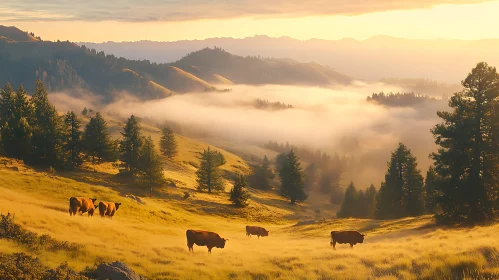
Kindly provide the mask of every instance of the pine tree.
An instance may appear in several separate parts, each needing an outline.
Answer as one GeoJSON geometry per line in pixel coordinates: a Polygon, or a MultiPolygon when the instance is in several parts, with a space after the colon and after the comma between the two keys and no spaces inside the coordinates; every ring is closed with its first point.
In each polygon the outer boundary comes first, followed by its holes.
{"type": "Polygon", "coordinates": [[[304,172],[305,174],[305,179],[304,184],[305,188],[310,190],[315,188],[316,187],[319,175],[319,171],[316,164],[314,163],[312,163],[308,165],[304,172]]]}
{"type": "Polygon", "coordinates": [[[342,218],[355,217],[357,212],[358,206],[357,208],[358,200],[358,193],[354,184],[351,182],[347,188],[345,192],[345,196],[340,209],[337,214],[337,216],[342,218]]]}
{"type": "Polygon", "coordinates": [[[140,174],[150,186],[150,195],[152,198],[152,189],[153,185],[157,185],[164,182],[164,177],[162,163],[159,155],[155,149],[154,142],[150,136],[143,140],[143,144],[140,149],[140,154],[137,167],[140,174]]]}
{"type": "Polygon", "coordinates": [[[250,196],[247,190],[246,191],[247,185],[247,184],[246,180],[243,175],[239,174],[238,174],[234,182],[234,186],[230,191],[229,196],[234,205],[238,207],[246,207],[248,204],[247,200],[248,200],[250,196]]]}
{"type": "Polygon", "coordinates": [[[261,164],[255,167],[253,173],[250,177],[250,181],[252,186],[255,188],[261,189],[263,190],[267,190],[271,189],[272,185],[272,181],[275,177],[275,175],[272,170],[271,168],[269,159],[265,155],[264,157],[261,164]]]}
{"type": "Polygon", "coordinates": [[[82,132],[80,131],[81,125],[80,121],[74,112],[67,112],[64,117],[65,129],[66,129],[65,133],[66,139],[64,146],[65,151],[68,153],[67,164],[66,164],[69,168],[73,168],[77,167],[81,165],[83,161],[81,153],[82,151],[82,132]]]}
{"type": "Polygon", "coordinates": [[[85,106],[84,108],[81,113],[82,113],[83,116],[86,116],[88,114],[88,110],[85,106]]]}
{"type": "Polygon", "coordinates": [[[33,148],[33,152],[30,158],[36,164],[48,166],[53,166],[62,165],[64,156],[62,146],[63,134],[61,117],[60,119],[55,108],[49,101],[47,92],[43,83],[37,79],[35,91],[31,99],[34,109],[34,120],[32,142],[33,148]]]}
{"type": "Polygon", "coordinates": [[[372,183],[368,189],[367,189],[365,194],[366,200],[366,218],[374,218],[375,216],[376,207],[377,191],[373,184],[372,183]]]}
{"type": "Polygon", "coordinates": [[[118,145],[117,141],[110,140],[106,122],[102,116],[98,111],[93,118],[92,116],[86,126],[83,135],[83,145],[88,157],[89,155],[92,159],[92,163],[95,163],[97,157],[97,163],[101,163],[101,161],[116,161],[120,157],[116,155],[116,150],[118,145]]]}
{"type": "Polygon", "coordinates": [[[11,156],[11,157],[15,155],[15,145],[16,143],[14,135],[14,128],[15,118],[14,114],[15,110],[15,93],[9,82],[5,86],[0,92],[0,130],[1,128],[0,134],[1,138],[0,138],[3,149],[7,156],[11,156]]]}
{"type": "Polygon", "coordinates": [[[293,203],[306,200],[308,196],[307,195],[304,190],[304,175],[298,158],[292,149],[285,157],[283,160],[281,168],[279,171],[279,175],[281,180],[281,194],[286,197],[290,198],[291,203],[293,203]]]}
{"type": "Polygon", "coordinates": [[[495,67],[488,66],[486,62],[479,62],[462,83],[464,90],[453,95],[448,104],[454,110],[450,112],[437,112],[438,116],[445,121],[431,129],[439,149],[432,156],[438,180],[435,181],[435,189],[438,193],[437,202],[441,213],[436,215],[437,221],[444,223],[475,223],[494,219],[494,214],[499,208],[498,196],[499,190],[499,130],[499,75],[495,67]]]}
{"type": "Polygon", "coordinates": [[[434,213],[437,195],[436,188],[435,190],[436,177],[437,175],[433,166],[431,166],[427,172],[424,185],[425,185],[425,211],[428,213],[434,213]]]}
{"type": "Polygon", "coordinates": [[[201,155],[201,159],[200,166],[196,173],[198,186],[197,185],[198,190],[206,190],[210,193],[213,191],[220,191],[224,189],[224,184],[219,166],[219,161],[218,152],[210,149],[208,146],[208,149],[203,151],[201,155]]]}
{"type": "Polygon", "coordinates": [[[400,142],[398,148],[392,153],[390,162],[388,164],[388,170],[385,176],[385,181],[381,184],[377,204],[376,217],[382,219],[388,219],[404,217],[409,215],[413,216],[422,214],[424,210],[423,195],[423,177],[417,167],[416,159],[405,145],[400,142]]]}
{"type": "Polygon", "coordinates": [[[162,135],[160,139],[160,147],[161,153],[171,159],[176,156],[178,152],[177,149],[178,145],[174,134],[172,130],[168,126],[163,128],[162,129],[162,135]]]}
{"type": "Polygon", "coordinates": [[[121,132],[122,138],[120,144],[122,167],[123,167],[122,172],[127,173],[133,176],[137,175],[138,171],[138,163],[140,151],[142,144],[142,139],[140,131],[140,126],[138,121],[133,114],[127,122],[123,128],[123,132],[121,132]]]}

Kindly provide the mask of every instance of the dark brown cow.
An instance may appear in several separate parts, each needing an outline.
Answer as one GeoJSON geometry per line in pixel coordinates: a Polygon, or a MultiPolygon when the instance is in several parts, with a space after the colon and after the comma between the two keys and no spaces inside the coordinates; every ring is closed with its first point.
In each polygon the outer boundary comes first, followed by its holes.
{"type": "Polygon", "coordinates": [[[71,197],[69,200],[69,210],[70,216],[76,215],[80,211],[81,215],[86,212],[88,212],[89,217],[93,215],[95,210],[95,206],[94,203],[96,200],[96,198],[71,197]]]}
{"type": "Polygon", "coordinates": [[[343,244],[350,244],[351,248],[352,246],[358,243],[363,243],[365,234],[360,234],[359,232],[355,231],[332,231],[331,234],[331,239],[330,246],[331,244],[335,250],[335,247],[336,243],[343,244]]]}
{"type": "Polygon", "coordinates": [[[263,236],[268,236],[269,231],[261,227],[255,226],[246,226],[246,236],[252,237],[250,236],[253,235],[257,235],[259,239],[260,236],[265,237],[263,236]]]}
{"type": "Polygon", "coordinates": [[[207,231],[199,230],[187,230],[186,233],[188,250],[193,252],[193,245],[195,244],[199,246],[207,246],[208,250],[210,254],[213,247],[224,248],[227,240],[229,239],[222,238],[216,233],[207,231]]]}
{"type": "Polygon", "coordinates": [[[108,216],[111,218],[113,217],[116,212],[119,208],[121,204],[122,203],[108,202],[100,202],[98,206],[99,208],[99,213],[101,217],[108,216]]]}

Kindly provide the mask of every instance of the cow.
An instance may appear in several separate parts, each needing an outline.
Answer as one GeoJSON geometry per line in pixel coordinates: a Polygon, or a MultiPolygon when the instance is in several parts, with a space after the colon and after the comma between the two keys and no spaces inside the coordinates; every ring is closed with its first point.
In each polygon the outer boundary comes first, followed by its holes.
{"type": "Polygon", "coordinates": [[[363,243],[365,234],[360,234],[359,232],[355,231],[331,231],[331,240],[330,244],[335,250],[335,247],[336,243],[343,244],[349,244],[352,249],[354,245],[358,243],[363,243]]]}
{"type": "Polygon", "coordinates": [[[98,209],[99,207],[99,213],[101,217],[108,216],[111,218],[113,217],[116,212],[119,208],[121,204],[122,203],[110,202],[99,202],[98,209]]]}
{"type": "Polygon", "coordinates": [[[189,247],[189,252],[193,251],[193,245],[195,244],[199,246],[207,246],[209,255],[213,247],[220,248],[224,248],[227,240],[229,239],[221,238],[217,233],[201,230],[192,230],[190,229],[186,231],[187,243],[188,249],[189,247]]]}
{"type": "Polygon", "coordinates": [[[253,235],[257,235],[259,239],[260,236],[265,237],[263,236],[268,236],[269,231],[261,227],[255,226],[246,226],[246,236],[252,237],[250,236],[253,235]]]}
{"type": "Polygon", "coordinates": [[[96,198],[71,197],[69,200],[69,210],[70,216],[76,215],[79,211],[81,214],[88,212],[88,217],[92,216],[95,210],[95,204],[96,198]]]}

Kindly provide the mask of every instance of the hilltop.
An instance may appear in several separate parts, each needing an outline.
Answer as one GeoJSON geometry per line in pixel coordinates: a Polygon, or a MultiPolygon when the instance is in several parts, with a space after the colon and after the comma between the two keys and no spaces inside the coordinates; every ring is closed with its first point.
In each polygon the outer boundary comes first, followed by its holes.
{"type": "Polygon", "coordinates": [[[96,95],[104,102],[108,102],[125,92],[141,99],[151,99],[167,97],[177,93],[216,91],[219,84],[220,89],[225,89],[233,84],[247,84],[252,85],[271,84],[329,86],[336,84],[349,84],[352,79],[326,66],[313,63],[300,63],[289,60],[282,60],[235,56],[218,48],[212,49],[205,49],[191,53],[178,61],[170,64],[160,64],[146,60],[131,60],[69,42],[58,42],[43,41],[14,27],[0,27],[0,85],[8,81],[12,84],[23,84],[28,91],[32,91],[36,79],[40,79],[46,84],[49,91],[67,91],[74,95],[96,95]]]}

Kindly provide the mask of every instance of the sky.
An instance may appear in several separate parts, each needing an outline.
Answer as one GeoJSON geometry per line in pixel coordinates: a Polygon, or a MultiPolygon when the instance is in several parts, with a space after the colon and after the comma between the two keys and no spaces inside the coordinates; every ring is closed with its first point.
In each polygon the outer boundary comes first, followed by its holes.
{"type": "Polygon", "coordinates": [[[273,37],[287,36],[303,40],[314,38],[330,40],[348,38],[363,40],[376,35],[384,35],[412,39],[423,39],[438,38],[471,40],[491,38],[499,38],[499,1],[483,0],[406,0],[402,1],[386,0],[286,0],[191,0],[187,1],[175,0],[85,0],[48,0],[44,1],[26,0],[2,0],[0,6],[0,25],[14,26],[33,33],[45,40],[67,40],[79,42],[134,41],[144,40],[167,41],[202,39],[217,37],[227,37],[242,38],[257,35],[267,35],[273,37]]]}

